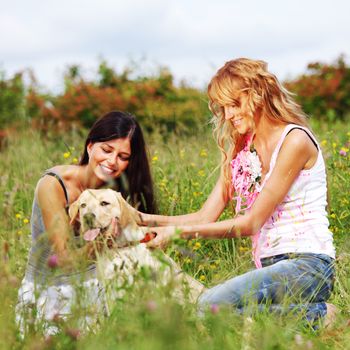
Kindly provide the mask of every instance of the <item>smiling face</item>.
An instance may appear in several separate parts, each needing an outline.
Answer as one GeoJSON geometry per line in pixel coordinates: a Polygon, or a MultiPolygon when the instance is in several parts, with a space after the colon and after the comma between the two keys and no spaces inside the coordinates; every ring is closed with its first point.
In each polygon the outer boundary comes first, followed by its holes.
{"type": "Polygon", "coordinates": [[[128,166],[131,155],[131,147],[129,138],[119,138],[103,142],[89,143],[87,147],[89,158],[89,166],[98,180],[105,182],[118,177],[125,171],[128,166]]]}
{"type": "Polygon", "coordinates": [[[254,127],[254,122],[253,113],[249,105],[249,99],[247,93],[241,92],[237,98],[233,99],[232,103],[223,107],[225,120],[230,121],[235,129],[237,130],[239,134],[243,135],[253,131],[254,127]]]}

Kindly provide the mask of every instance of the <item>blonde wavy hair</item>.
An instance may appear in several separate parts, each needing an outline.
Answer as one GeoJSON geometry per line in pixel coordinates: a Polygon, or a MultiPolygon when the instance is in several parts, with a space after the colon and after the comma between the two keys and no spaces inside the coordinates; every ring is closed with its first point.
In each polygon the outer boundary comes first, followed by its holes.
{"type": "Polygon", "coordinates": [[[300,106],[292,99],[292,94],[283,87],[275,76],[267,71],[267,63],[263,61],[244,58],[239,58],[227,62],[223,67],[219,69],[208,85],[209,108],[213,114],[212,122],[214,126],[214,134],[219,148],[222,154],[222,160],[221,169],[225,184],[224,190],[226,198],[231,195],[230,162],[244,146],[244,135],[240,135],[230,122],[225,119],[224,110],[224,106],[236,105],[238,96],[243,92],[247,94],[248,98],[248,108],[246,112],[252,119],[257,111],[259,110],[261,118],[266,118],[270,121],[276,123],[291,123],[307,127],[309,128],[307,117],[302,110],[300,106]]]}

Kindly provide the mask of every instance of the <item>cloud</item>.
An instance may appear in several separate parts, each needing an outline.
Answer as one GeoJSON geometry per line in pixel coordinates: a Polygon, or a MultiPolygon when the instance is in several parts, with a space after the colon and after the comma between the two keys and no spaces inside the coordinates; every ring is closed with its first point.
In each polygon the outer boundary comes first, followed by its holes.
{"type": "Polygon", "coordinates": [[[237,0],[218,0],[214,1],[184,0],[127,0],[77,0],[45,1],[33,0],[26,2],[14,0],[4,2],[0,16],[0,30],[3,34],[0,40],[0,62],[5,70],[11,72],[27,67],[33,67],[40,81],[52,86],[54,80],[59,79],[66,64],[81,63],[88,71],[97,66],[98,57],[103,57],[121,69],[131,58],[142,61],[145,56],[148,62],[167,65],[179,80],[184,78],[202,86],[218,68],[228,59],[245,56],[267,60],[272,68],[283,76],[300,73],[311,60],[333,60],[341,53],[350,54],[350,28],[348,17],[350,5],[347,0],[333,0],[331,4],[326,0],[293,1],[253,0],[249,1],[237,0]]]}

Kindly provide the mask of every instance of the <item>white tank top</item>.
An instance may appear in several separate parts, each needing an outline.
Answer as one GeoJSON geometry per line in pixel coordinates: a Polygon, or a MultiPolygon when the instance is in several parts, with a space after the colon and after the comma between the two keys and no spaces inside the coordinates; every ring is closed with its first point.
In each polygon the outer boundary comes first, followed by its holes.
{"type": "Polygon", "coordinates": [[[307,128],[293,124],[288,124],[284,130],[271,158],[269,171],[264,180],[259,192],[260,192],[275,167],[277,157],[284,140],[288,133],[293,129],[298,128],[306,131],[316,144],[318,149],[318,156],[316,162],[311,169],[301,171],[299,175],[292,185],[283,202],[279,204],[273,214],[264,225],[261,230],[257,250],[257,257],[262,258],[287,253],[308,253],[325,254],[335,259],[335,250],[333,244],[333,237],[332,233],[329,229],[329,224],[326,211],[327,199],[327,187],[325,165],[320,148],[315,138],[307,128]]]}

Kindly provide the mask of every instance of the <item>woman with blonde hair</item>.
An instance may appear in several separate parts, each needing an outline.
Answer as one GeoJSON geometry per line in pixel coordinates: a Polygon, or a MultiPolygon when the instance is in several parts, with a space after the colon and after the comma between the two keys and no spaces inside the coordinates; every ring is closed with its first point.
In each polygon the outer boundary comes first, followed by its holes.
{"type": "Polygon", "coordinates": [[[180,229],[182,238],[225,239],[246,236],[252,236],[253,253],[256,269],[231,279],[208,290],[201,295],[199,302],[201,307],[212,304],[232,305],[241,313],[253,302],[258,303],[258,309],[265,307],[273,311],[298,310],[305,312],[307,320],[316,321],[327,314],[327,301],[333,287],[335,251],[327,217],[327,187],[325,167],[320,146],[308,126],[307,119],[299,105],[294,102],[292,96],[267,69],[267,64],[263,61],[242,58],[228,61],[214,76],[208,86],[209,104],[212,113],[217,142],[222,154],[222,173],[209,197],[198,212],[177,216],[165,216],[141,214],[144,225],[156,225],[150,229],[159,235],[149,244],[156,247],[167,241],[180,229]],[[232,219],[216,222],[226,205],[234,200],[235,215],[232,219]]]}

